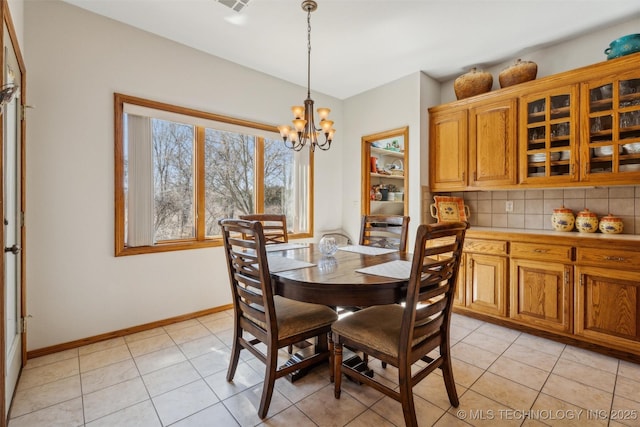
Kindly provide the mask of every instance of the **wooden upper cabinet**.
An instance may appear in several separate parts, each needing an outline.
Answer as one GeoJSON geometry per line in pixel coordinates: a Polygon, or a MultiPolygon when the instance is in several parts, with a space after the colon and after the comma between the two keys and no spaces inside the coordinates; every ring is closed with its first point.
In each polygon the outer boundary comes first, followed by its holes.
{"type": "Polygon", "coordinates": [[[578,90],[578,85],[574,84],[552,89],[543,90],[522,96],[520,100],[520,118],[519,127],[520,149],[520,182],[524,184],[540,185],[544,186],[548,184],[573,182],[578,180],[579,103],[578,90]]]}
{"type": "Polygon", "coordinates": [[[573,70],[430,108],[430,191],[457,191],[481,189],[506,189],[534,187],[538,188],[589,185],[636,185],[640,178],[640,52],[573,70]]]}
{"type": "Polygon", "coordinates": [[[517,176],[516,162],[517,156],[517,106],[515,98],[508,98],[503,100],[475,106],[469,110],[469,187],[492,187],[516,184],[517,176]]]}
{"type": "Polygon", "coordinates": [[[431,112],[430,117],[430,187],[432,191],[449,191],[464,190],[467,185],[467,150],[468,118],[466,109],[448,109],[441,112],[431,112]]]}
{"type": "Polygon", "coordinates": [[[640,70],[637,65],[634,70],[625,72],[621,69],[618,73],[600,78],[595,78],[583,83],[581,91],[583,124],[582,128],[581,169],[581,180],[586,182],[614,184],[621,183],[637,183],[640,178],[640,70]]]}

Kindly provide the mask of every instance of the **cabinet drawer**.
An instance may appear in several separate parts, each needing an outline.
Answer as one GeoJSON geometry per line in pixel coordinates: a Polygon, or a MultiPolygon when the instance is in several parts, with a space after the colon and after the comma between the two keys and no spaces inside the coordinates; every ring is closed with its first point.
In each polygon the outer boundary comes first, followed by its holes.
{"type": "Polygon", "coordinates": [[[626,269],[640,270],[640,252],[627,251],[625,250],[586,248],[577,248],[577,254],[576,261],[581,264],[598,266],[610,268],[618,268],[622,267],[626,269]]]}
{"type": "Polygon", "coordinates": [[[487,254],[496,255],[507,255],[507,242],[505,241],[484,240],[478,239],[465,239],[464,246],[464,251],[467,252],[487,254]]]}
{"type": "Polygon", "coordinates": [[[511,243],[511,256],[514,257],[538,260],[546,260],[560,262],[573,261],[573,249],[571,246],[524,243],[511,243]]]}

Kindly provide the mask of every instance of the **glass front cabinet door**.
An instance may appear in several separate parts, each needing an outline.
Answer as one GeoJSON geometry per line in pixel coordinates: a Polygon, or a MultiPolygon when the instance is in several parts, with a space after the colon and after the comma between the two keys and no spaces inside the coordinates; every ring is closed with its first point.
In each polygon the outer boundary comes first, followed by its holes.
{"type": "Polygon", "coordinates": [[[578,85],[571,85],[543,92],[526,95],[521,98],[520,111],[520,140],[525,142],[521,143],[520,158],[520,182],[524,184],[543,185],[547,183],[553,183],[577,181],[579,177],[577,165],[578,151],[577,147],[578,137],[578,85]]]}
{"type": "Polygon", "coordinates": [[[628,181],[640,176],[640,70],[610,78],[591,81],[584,83],[581,95],[584,100],[583,116],[585,124],[582,128],[583,142],[581,152],[582,180],[602,182],[628,181]]]}

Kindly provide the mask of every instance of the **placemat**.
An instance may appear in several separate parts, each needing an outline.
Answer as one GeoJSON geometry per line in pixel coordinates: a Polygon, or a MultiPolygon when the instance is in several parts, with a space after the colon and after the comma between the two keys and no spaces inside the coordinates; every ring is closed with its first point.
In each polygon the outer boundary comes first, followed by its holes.
{"type": "Polygon", "coordinates": [[[375,247],[360,245],[350,245],[337,248],[340,250],[359,253],[367,255],[379,255],[391,253],[399,251],[398,249],[390,248],[385,248],[375,247]]]}

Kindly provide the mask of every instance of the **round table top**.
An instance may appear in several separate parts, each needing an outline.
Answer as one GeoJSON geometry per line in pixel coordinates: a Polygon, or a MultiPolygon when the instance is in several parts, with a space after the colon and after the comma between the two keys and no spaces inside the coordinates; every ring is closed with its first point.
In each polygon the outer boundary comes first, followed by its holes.
{"type": "Polygon", "coordinates": [[[357,272],[355,270],[395,260],[404,260],[411,261],[412,254],[399,252],[377,255],[368,255],[340,250],[330,257],[326,257],[321,254],[316,245],[312,244],[305,248],[273,252],[269,256],[282,256],[312,263],[317,265],[310,267],[272,273],[274,292],[279,295],[300,301],[323,304],[331,306],[365,306],[398,303],[404,299],[408,280],[379,276],[357,272]]]}

